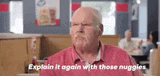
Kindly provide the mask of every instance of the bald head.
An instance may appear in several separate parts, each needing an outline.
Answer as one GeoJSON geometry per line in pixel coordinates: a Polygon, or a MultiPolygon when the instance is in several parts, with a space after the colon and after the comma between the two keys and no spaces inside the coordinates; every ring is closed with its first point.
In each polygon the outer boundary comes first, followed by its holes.
{"type": "Polygon", "coordinates": [[[99,31],[100,30],[102,33],[103,31],[102,18],[102,16],[100,12],[96,9],[91,7],[79,7],[81,8],[77,9],[73,15],[72,19],[72,23],[77,22],[90,23],[95,24],[93,25],[97,25],[99,31]]]}
{"type": "Polygon", "coordinates": [[[92,19],[92,22],[101,23],[102,23],[102,16],[100,12],[96,9],[91,7],[79,7],[81,8],[77,9],[73,15],[72,20],[76,17],[75,16],[79,15],[78,16],[82,15],[86,15],[85,19],[86,18],[92,17],[91,21],[92,19]]]}

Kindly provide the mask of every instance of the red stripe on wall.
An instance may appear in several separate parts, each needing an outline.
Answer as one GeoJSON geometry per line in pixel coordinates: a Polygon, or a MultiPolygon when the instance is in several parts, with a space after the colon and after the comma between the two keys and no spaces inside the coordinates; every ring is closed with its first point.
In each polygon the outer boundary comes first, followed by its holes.
{"type": "MultiPolygon", "coordinates": [[[[60,19],[56,19],[56,25],[54,26],[60,26],[60,19]]],[[[35,20],[35,25],[38,26],[39,26],[38,21],[39,20],[35,20]]]]}
{"type": "Polygon", "coordinates": [[[56,19],[56,26],[59,26],[60,24],[60,19],[56,19]]]}
{"type": "Polygon", "coordinates": [[[80,6],[81,8],[81,4],[73,4],[72,2],[72,12],[75,12],[80,6]]]}
{"type": "Polygon", "coordinates": [[[0,12],[9,12],[9,4],[0,4],[0,12]]]}
{"type": "Polygon", "coordinates": [[[35,21],[36,26],[40,26],[38,24],[38,20],[35,20],[35,21]]]}
{"type": "Polygon", "coordinates": [[[116,3],[116,12],[128,12],[128,4],[124,3],[126,4],[122,4],[116,3]]]}

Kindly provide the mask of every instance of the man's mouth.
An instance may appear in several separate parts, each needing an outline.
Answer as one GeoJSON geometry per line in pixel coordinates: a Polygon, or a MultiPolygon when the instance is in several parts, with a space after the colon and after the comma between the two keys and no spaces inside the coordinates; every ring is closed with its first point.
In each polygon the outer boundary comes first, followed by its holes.
{"type": "Polygon", "coordinates": [[[84,39],[84,37],[76,37],[76,39],[84,39]]]}

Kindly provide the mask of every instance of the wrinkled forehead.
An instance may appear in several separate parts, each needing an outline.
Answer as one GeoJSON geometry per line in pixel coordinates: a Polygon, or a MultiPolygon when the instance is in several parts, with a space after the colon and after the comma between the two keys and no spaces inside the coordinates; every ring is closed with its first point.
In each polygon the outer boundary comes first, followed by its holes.
{"type": "Polygon", "coordinates": [[[80,9],[78,10],[74,13],[72,18],[72,22],[90,22],[90,23],[94,21],[94,16],[92,10],[88,9],[80,9]]]}
{"type": "Polygon", "coordinates": [[[129,34],[132,34],[132,32],[130,31],[126,32],[129,34]]]}

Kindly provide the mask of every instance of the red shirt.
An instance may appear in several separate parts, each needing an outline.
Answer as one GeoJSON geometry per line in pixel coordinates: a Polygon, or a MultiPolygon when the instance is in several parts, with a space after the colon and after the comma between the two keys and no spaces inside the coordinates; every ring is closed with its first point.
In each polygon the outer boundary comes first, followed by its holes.
{"type": "Polygon", "coordinates": [[[83,67],[87,64],[80,59],[74,48],[74,46],[71,46],[71,47],[64,50],[50,57],[45,64],[46,65],[50,64],[51,65],[55,66],[56,64],[60,65],[60,69],[58,71],[56,68],[51,70],[42,70],[40,74],[40,76],[143,76],[143,74],[138,70],[132,71],[128,71],[127,69],[123,70],[118,68],[121,66],[127,66],[132,65],[130,66],[136,65],[136,64],[133,58],[128,55],[125,51],[117,47],[109,45],[103,45],[101,42],[100,51],[100,59],[95,61],[94,61],[93,65],[98,66],[91,69],[84,70],[83,67]],[[107,67],[116,66],[114,67],[118,66],[115,71],[113,68],[108,70],[103,68],[103,71],[101,66],[101,71],[100,69],[100,65],[109,66],[107,67]],[[73,67],[67,70],[69,70],[70,71],[66,71],[65,69],[62,70],[62,65],[63,67],[64,68],[64,66],[72,66],[74,65],[81,66],[81,68],[73,67]],[[75,69],[77,70],[72,70],[75,69]]]}

